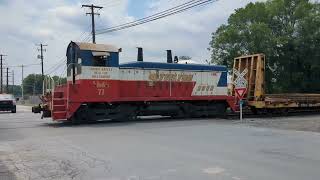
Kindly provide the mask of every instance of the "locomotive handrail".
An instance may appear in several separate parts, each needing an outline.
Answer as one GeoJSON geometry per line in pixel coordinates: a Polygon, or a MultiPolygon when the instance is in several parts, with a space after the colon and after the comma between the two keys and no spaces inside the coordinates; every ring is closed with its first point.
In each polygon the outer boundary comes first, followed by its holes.
{"type": "Polygon", "coordinates": [[[45,76],[44,81],[44,87],[43,87],[45,92],[48,92],[48,90],[52,90],[50,91],[52,92],[55,86],[55,82],[53,78],[54,77],[49,76],[45,76]],[[48,80],[49,78],[49,82],[48,80]]]}
{"type": "MultiPolygon", "coordinates": [[[[69,87],[70,89],[69,85],[71,84],[67,83],[67,95],[66,93],[67,99],[66,108],[69,109],[69,97],[70,99],[69,94],[70,96],[69,91],[69,87]]],[[[78,63],[69,63],[67,66],[67,78],[68,76],[68,70],[70,65],[78,65],[78,63]]],[[[74,72],[73,71],[72,76],[75,76],[74,72]]],[[[71,80],[73,81],[75,79],[71,80]]],[[[73,82],[71,82],[73,83],[75,82],[73,82]]]]}
{"type": "MultiPolygon", "coordinates": [[[[78,63],[69,63],[67,66],[67,77],[68,75],[68,70],[70,65],[76,65],[74,66],[75,68],[80,64],[78,63]]],[[[75,76],[75,72],[74,73],[73,71],[72,76],[75,76]]],[[[72,77],[73,79],[73,84],[74,82],[74,77],[72,77]]]]}
{"type": "Polygon", "coordinates": [[[74,64],[77,65],[80,63],[69,63],[67,66],[67,72],[69,67],[69,66],[74,64]]]}

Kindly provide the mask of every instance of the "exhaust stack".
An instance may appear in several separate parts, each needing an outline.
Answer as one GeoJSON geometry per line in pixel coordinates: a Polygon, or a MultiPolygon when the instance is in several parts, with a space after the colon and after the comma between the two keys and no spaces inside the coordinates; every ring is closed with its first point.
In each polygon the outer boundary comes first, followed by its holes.
{"type": "Polygon", "coordinates": [[[167,63],[173,63],[172,54],[172,50],[166,50],[167,52],[167,63]]]}
{"type": "Polygon", "coordinates": [[[174,59],[174,63],[178,63],[179,61],[178,56],[175,56],[174,59]]]}
{"type": "Polygon", "coordinates": [[[138,49],[137,61],[142,62],[143,62],[143,48],[141,47],[137,47],[138,49]]]}

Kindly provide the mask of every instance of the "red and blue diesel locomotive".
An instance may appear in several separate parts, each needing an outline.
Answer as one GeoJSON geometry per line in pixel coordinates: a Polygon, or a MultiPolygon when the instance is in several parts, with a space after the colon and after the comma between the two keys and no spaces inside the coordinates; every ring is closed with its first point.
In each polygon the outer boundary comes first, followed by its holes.
{"type": "Polygon", "coordinates": [[[72,42],[68,46],[66,55],[67,57],[67,84],[57,86],[43,97],[43,104],[37,108],[32,109],[35,112],[43,111],[43,117],[51,117],[56,121],[64,121],[83,122],[110,119],[132,119],[138,116],[159,115],[177,117],[193,117],[220,116],[225,114],[228,107],[235,110],[235,98],[232,96],[228,96],[227,81],[227,68],[222,66],[195,64],[180,64],[172,61],[172,55],[170,50],[167,51],[167,63],[153,62],[143,62],[143,49],[138,47],[138,56],[137,61],[127,63],[119,64],[119,54],[121,50],[112,45],[72,42]]]}

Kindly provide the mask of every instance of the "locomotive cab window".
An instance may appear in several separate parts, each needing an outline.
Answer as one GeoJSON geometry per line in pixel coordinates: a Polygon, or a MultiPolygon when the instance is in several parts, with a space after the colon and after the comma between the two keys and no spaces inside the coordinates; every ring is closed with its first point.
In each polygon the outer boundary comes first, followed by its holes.
{"type": "Polygon", "coordinates": [[[75,75],[80,74],[81,74],[81,69],[82,59],[80,58],[78,58],[76,62],[77,63],[68,62],[67,65],[68,66],[67,71],[67,76],[70,76],[72,74],[73,64],[75,67],[75,75]]]}
{"type": "Polygon", "coordinates": [[[106,52],[92,52],[93,57],[92,62],[92,66],[96,66],[103,67],[108,65],[108,60],[110,56],[110,54],[106,52]]]}

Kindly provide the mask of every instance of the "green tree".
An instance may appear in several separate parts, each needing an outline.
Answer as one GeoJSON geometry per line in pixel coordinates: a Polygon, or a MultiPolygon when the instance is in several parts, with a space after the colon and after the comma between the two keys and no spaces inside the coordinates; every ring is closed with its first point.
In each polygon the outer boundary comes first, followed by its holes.
{"type": "MultiPolygon", "coordinates": [[[[29,74],[26,78],[25,77],[23,81],[24,93],[26,95],[31,95],[36,94],[34,95],[41,94],[42,94],[42,75],[40,74],[29,74]]],[[[54,76],[51,78],[55,81],[55,85],[61,84],[65,84],[67,80],[66,79],[65,77],[54,76]]],[[[45,76],[46,79],[49,79],[49,76],[45,76]]]]}
{"type": "Polygon", "coordinates": [[[5,93],[12,94],[16,97],[20,97],[21,95],[21,86],[19,85],[9,85],[8,88],[8,92],[5,93]]]}
{"type": "Polygon", "coordinates": [[[24,95],[42,94],[42,83],[41,78],[42,80],[42,75],[40,74],[29,74],[28,76],[23,79],[24,95]]]}
{"type": "Polygon", "coordinates": [[[54,76],[52,77],[55,82],[55,86],[56,85],[66,84],[67,82],[67,78],[65,77],[54,76]]]}
{"type": "Polygon", "coordinates": [[[264,53],[267,57],[266,80],[267,92],[271,93],[282,92],[320,92],[320,7],[319,3],[313,2],[306,0],[269,0],[265,2],[250,3],[244,8],[237,9],[229,18],[227,24],[219,27],[212,35],[212,39],[210,43],[210,49],[212,53],[212,63],[227,65],[229,69],[231,69],[234,57],[249,54],[260,53],[264,53]]]}
{"type": "Polygon", "coordinates": [[[21,86],[19,85],[14,85],[12,86],[13,85],[9,86],[9,91],[11,88],[11,93],[16,97],[20,97],[21,95],[21,86]],[[12,91],[13,89],[13,93],[12,91]]]}

